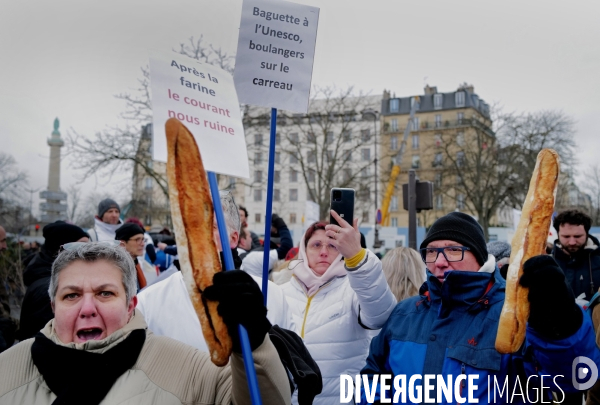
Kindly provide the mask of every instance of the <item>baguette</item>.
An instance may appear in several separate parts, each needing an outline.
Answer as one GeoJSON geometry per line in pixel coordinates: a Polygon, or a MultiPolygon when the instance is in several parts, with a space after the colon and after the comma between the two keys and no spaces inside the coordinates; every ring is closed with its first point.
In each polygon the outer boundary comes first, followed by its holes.
{"type": "Polygon", "coordinates": [[[495,346],[497,351],[504,354],[516,352],[521,346],[525,338],[526,326],[529,314],[528,288],[522,287],[519,282],[522,275],[523,264],[531,257],[545,253],[546,242],[554,206],[558,181],[559,169],[559,156],[553,149],[542,149],[538,155],[519,223],[512,241],[510,261],[506,279],[506,290],[504,303],[500,317],[495,346]]]}
{"type": "Polygon", "coordinates": [[[208,183],[199,150],[193,136],[185,126],[175,118],[171,118],[165,124],[168,152],[167,171],[171,212],[175,232],[182,275],[196,313],[200,321],[204,337],[208,346],[212,362],[218,366],[226,365],[232,350],[232,342],[225,324],[217,311],[218,302],[208,301],[202,295],[202,291],[213,283],[213,275],[221,270],[221,264],[213,238],[213,207],[208,183]]]}

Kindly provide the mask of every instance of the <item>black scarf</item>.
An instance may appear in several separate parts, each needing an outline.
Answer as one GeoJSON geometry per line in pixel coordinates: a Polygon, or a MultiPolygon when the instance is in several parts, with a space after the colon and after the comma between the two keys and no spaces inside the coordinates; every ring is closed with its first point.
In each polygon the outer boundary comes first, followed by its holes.
{"type": "Polygon", "coordinates": [[[110,390],[117,379],[135,364],[145,341],[146,331],[139,329],[131,332],[129,336],[114,347],[103,353],[96,353],[64,347],[54,343],[41,333],[36,334],[31,350],[33,361],[51,390],[58,396],[52,405],[83,404],[99,404],[110,390]]]}

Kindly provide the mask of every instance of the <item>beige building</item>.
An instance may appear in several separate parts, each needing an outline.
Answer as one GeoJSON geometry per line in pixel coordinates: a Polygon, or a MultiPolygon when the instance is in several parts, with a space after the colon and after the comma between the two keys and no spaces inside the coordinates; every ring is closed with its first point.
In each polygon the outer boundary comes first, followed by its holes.
{"type": "Polygon", "coordinates": [[[442,191],[442,186],[456,180],[445,177],[442,184],[444,165],[449,159],[461,160],[461,147],[475,138],[477,133],[492,137],[494,134],[491,128],[492,123],[488,104],[478,97],[472,86],[462,85],[455,91],[447,93],[438,93],[437,88],[426,86],[423,95],[419,95],[420,106],[415,115],[402,157],[398,156],[406,126],[409,122],[409,117],[413,96],[398,98],[385,91],[382,102],[381,171],[383,180],[389,179],[392,166],[400,160],[401,171],[395,184],[395,191],[390,202],[390,227],[408,227],[408,214],[402,204],[402,184],[408,183],[408,170],[415,169],[418,180],[434,182],[434,210],[424,211],[418,215],[420,226],[430,226],[434,220],[454,210],[475,214],[466,210],[465,196],[449,189],[442,191]]]}

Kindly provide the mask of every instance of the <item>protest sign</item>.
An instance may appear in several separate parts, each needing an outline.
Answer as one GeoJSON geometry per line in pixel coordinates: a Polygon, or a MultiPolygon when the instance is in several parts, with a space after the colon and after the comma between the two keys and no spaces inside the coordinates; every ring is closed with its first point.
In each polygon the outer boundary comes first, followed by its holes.
{"type": "Polygon", "coordinates": [[[306,113],[308,109],[315,46],[319,12],[318,8],[284,1],[270,0],[244,0],[243,5],[234,76],[235,85],[241,102],[250,104],[302,113],[306,113]]]}
{"type": "Polygon", "coordinates": [[[249,175],[248,158],[239,104],[232,77],[229,73],[217,67],[177,54],[156,54],[150,56],[150,68],[153,115],[153,159],[166,162],[167,152],[165,130],[165,122],[172,117],[179,119],[193,134],[201,153],[205,170],[248,179],[249,175]]]}

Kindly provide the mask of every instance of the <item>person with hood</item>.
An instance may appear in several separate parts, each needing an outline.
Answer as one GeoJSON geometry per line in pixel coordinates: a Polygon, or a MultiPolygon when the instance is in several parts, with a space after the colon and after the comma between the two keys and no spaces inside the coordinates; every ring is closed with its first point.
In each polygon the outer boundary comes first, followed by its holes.
{"type": "Polygon", "coordinates": [[[375,380],[375,376],[392,375],[390,385],[385,390],[388,399],[401,392],[391,387],[397,376],[405,378],[403,403],[422,403],[426,402],[455,403],[470,403],[551,403],[552,392],[556,393],[558,403],[579,389],[575,384],[577,359],[584,355],[596,368],[600,365],[600,352],[596,346],[591,321],[577,304],[560,268],[549,255],[534,256],[524,263],[520,284],[528,289],[530,313],[524,342],[514,354],[501,354],[495,348],[499,321],[505,298],[506,282],[500,275],[493,256],[488,253],[483,230],[474,218],[464,213],[453,212],[435,221],[420,246],[421,256],[427,267],[427,279],[418,296],[405,299],[398,304],[377,337],[373,339],[366,364],[360,374],[375,385],[364,383],[372,389],[367,398],[363,387],[360,404],[383,402],[382,384],[375,380]],[[450,397],[440,394],[450,381],[450,397]],[[434,375],[433,381],[424,379],[426,375],[434,375]],[[407,381],[417,382],[409,387],[407,381]]]}
{"type": "Polygon", "coordinates": [[[318,221],[309,227],[300,241],[298,259],[290,261],[289,268],[294,273],[290,282],[281,285],[293,315],[297,333],[302,337],[309,352],[320,368],[323,380],[323,391],[315,398],[314,405],[328,405],[340,402],[340,374],[356,375],[364,364],[374,330],[381,328],[393,310],[396,300],[386,281],[381,262],[373,252],[361,247],[361,236],[357,218],[351,226],[335,212],[330,212],[340,225],[333,225],[318,221]]]}
{"type": "Polygon", "coordinates": [[[43,229],[43,235],[45,239],[45,243],[23,272],[23,281],[27,289],[22,304],[20,318],[20,326],[17,332],[17,339],[21,341],[32,337],[43,328],[46,323],[54,317],[48,293],[52,265],[62,245],[72,242],[89,242],[88,234],[78,226],[61,221],[57,221],[47,225],[43,229]]]}
{"type": "Polygon", "coordinates": [[[600,242],[593,236],[589,234],[592,221],[588,215],[578,210],[567,210],[558,214],[552,223],[557,232],[559,238],[554,241],[554,248],[551,253],[565,274],[566,278],[576,297],[582,304],[586,304],[600,287],[600,242]]]}
{"type": "Polygon", "coordinates": [[[124,223],[120,218],[120,206],[113,200],[109,198],[106,198],[99,203],[98,208],[98,214],[94,219],[95,224],[94,227],[89,229],[88,233],[91,241],[111,241],[115,239],[115,231],[124,223]]]}

